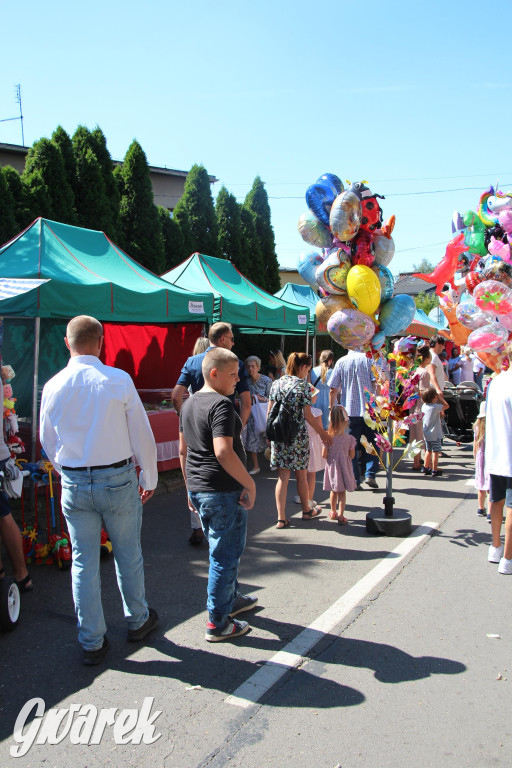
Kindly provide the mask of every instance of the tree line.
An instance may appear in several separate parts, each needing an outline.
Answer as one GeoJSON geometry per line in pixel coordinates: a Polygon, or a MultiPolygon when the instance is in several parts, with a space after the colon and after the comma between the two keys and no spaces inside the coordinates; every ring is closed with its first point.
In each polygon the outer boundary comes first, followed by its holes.
{"type": "Polygon", "coordinates": [[[187,176],[183,194],[172,215],[164,207],[155,205],[147,160],[141,145],[134,139],[120,166],[114,166],[103,131],[97,126],[93,131],[79,125],[72,137],[59,125],[50,138],[41,138],[28,149],[24,171],[20,174],[10,166],[0,167],[0,244],[7,242],[39,216],[64,223],[101,231],[141,264],[157,274],[166,272],[196,252],[229,260],[247,277],[268,292],[274,293],[280,289],[279,269],[267,193],[261,180],[258,176],[242,204],[223,185],[214,204],[208,173],[203,165],[194,165],[187,176]]]}

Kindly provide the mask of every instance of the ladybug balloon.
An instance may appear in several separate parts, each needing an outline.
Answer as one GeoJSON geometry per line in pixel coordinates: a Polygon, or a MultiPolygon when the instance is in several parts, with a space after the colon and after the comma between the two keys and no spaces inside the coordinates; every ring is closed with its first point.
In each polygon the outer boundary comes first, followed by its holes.
{"type": "Polygon", "coordinates": [[[354,193],[360,199],[362,208],[362,215],[360,229],[372,232],[382,226],[382,212],[379,204],[377,198],[385,199],[381,195],[373,194],[370,189],[366,186],[364,182],[355,182],[349,187],[349,191],[354,193]]]}

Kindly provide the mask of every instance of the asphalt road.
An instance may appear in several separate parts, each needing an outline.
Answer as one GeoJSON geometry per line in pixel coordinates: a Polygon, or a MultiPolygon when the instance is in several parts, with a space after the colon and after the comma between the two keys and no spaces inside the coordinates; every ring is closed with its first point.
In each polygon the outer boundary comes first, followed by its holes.
{"type": "MultiPolygon", "coordinates": [[[[394,491],[397,507],[412,512],[414,529],[408,540],[366,535],[364,514],[382,505],[383,490],[349,493],[348,526],[338,526],[325,515],[303,523],[291,484],[288,496],[292,527],[276,531],[273,492],[277,475],[266,468],[257,477],[257,503],[250,515],[248,543],[239,575],[242,589],[259,597],[259,609],[247,615],[253,630],[232,643],[209,644],[204,641],[207,550],[188,546],[188,516],[183,489],[156,497],[146,504],[143,531],[147,596],[160,615],[160,625],[146,645],[127,644],[112,559],[102,562],[103,594],[111,648],[104,664],[91,668],[81,666],[68,574],[49,566],[33,567],[35,591],[23,597],[21,624],[11,633],[0,635],[0,765],[33,768],[95,768],[101,766],[165,768],[295,766],[358,768],[365,766],[497,766],[510,764],[511,729],[508,696],[511,661],[510,581],[486,562],[491,526],[476,515],[476,492],[466,484],[472,473],[471,446],[450,446],[442,478],[424,478],[399,465],[395,474],[394,491]],[[41,696],[47,709],[91,704],[98,708],[140,709],[146,697],[154,697],[153,711],[161,711],[154,725],[161,737],[152,744],[115,744],[110,726],[98,745],[72,744],[66,736],[59,744],[34,744],[24,757],[11,758],[14,723],[25,702],[41,696]]],[[[316,500],[326,499],[319,482],[316,500]]]]}

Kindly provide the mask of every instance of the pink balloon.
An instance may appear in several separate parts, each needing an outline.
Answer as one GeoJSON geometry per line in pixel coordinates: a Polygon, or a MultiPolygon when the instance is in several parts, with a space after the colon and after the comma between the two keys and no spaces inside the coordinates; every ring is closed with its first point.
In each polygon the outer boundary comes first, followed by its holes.
{"type": "Polygon", "coordinates": [[[512,290],[503,283],[495,280],[486,280],[475,287],[473,293],[473,299],[477,307],[492,315],[507,315],[512,313],[512,290]]]}
{"type": "Polygon", "coordinates": [[[509,333],[507,329],[498,322],[493,322],[479,328],[471,333],[468,338],[468,345],[476,351],[486,352],[496,349],[502,345],[507,341],[509,333]]]}

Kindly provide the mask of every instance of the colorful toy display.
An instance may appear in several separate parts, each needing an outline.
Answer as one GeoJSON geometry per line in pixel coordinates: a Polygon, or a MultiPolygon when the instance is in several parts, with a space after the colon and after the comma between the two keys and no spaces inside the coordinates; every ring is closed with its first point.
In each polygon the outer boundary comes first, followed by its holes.
{"type": "MultiPolygon", "coordinates": [[[[485,365],[496,371],[500,370],[506,359],[503,354],[506,344],[511,340],[512,322],[512,192],[503,192],[492,186],[481,194],[476,212],[468,209],[463,216],[455,211],[452,220],[452,231],[457,233],[453,242],[462,238],[472,260],[464,265],[464,257],[460,257],[456,267],[462,278],[455,284],[449,278],[449,271],[445,270],[442,276],[455,290],[442,290],[441,281],[436,281],[437,291],[440,296],[440,305],[448,320],[452,339],[457,345],[468,344],[485,365]]],[[[439,271],[441,264],[434,271],[439,271]]]]}
{"type": "Polygon", "coordinates": [[[304,241],[321,249],[323,253],[308,253],[300,257],[297,267],[302,277],[320,296],[315,312],[320,322],[326,326],[333,339],[347,349],[363,349],[376,351],[384,343],[386,336],[403,332],[412,320],[415,310],[414,301],[408,297],[401,297],[393,304],[393,277],[387,266],[392,260],[395,249],[392,234],[396,218],[391,215],[383,226],[383,216],[379,201],[385,199],[381,195],[373,193],[366,181],[353,182],[345,189],[338,176],[328,173],[320,176],[306,191],[306,201],[309,210],[299,218],[298,229],[304,241]]]}

